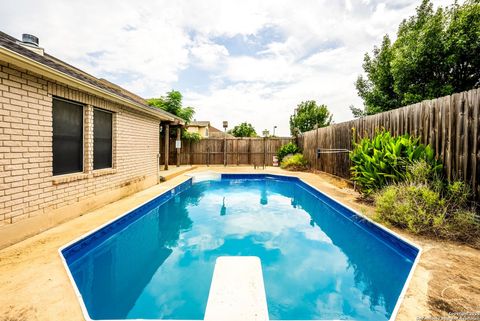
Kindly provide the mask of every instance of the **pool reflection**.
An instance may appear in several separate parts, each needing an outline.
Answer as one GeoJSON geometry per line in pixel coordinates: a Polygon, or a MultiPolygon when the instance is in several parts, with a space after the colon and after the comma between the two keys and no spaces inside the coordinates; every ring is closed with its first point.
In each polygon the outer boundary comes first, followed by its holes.
{"type": "Polygon", "coordinates": [[[203,319],[215,260],[221,255],[255,255],[261,258],[266,290],[270,319],[334,319],[387,320],[391,314],[412,263],[335,211],[298,185],[290,182],[271,180],[223,180],[218,182],[204,182],[197,184],[149,213],[72,264],[71,269],[92,318],[97,319],[149,318],[172,319],[203,319]]]}

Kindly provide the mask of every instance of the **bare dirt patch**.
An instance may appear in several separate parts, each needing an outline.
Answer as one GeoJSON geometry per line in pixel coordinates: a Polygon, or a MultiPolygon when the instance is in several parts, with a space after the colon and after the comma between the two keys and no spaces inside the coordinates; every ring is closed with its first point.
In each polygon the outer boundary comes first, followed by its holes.
{"type": "Polygon", "coordinates": [[[7,310],[1,315],[0,316],[0,321],[24,321],[37,320],[39,319],[35,317],[35,309],[32,307],[21,308],[17,308],[14,306],[8,306],[7,310]]]}

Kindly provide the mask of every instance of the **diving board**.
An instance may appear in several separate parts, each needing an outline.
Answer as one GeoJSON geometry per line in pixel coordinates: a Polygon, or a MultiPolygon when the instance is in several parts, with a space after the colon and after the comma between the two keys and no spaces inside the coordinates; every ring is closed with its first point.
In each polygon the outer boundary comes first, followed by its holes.
{"type": "Polygon", "coordinates": [[[264,284],[260,258],[253,256],[223,256],[217,258],[215,266],[211,285],[205,315],[205,321],[268,321],[269,318],[264,284]]]}

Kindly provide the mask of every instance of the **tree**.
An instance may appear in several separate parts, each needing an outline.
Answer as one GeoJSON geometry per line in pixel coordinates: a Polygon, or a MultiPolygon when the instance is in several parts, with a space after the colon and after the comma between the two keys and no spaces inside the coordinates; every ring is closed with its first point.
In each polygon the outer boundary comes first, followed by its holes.
{"type": "Polygon", "coordinates": [[[166,95],[159,98],[155,98],[147,99],[147,103],[151,106],[155,107],[160,108],[185,120],[186,123],[189,123],[192,119],[195,113],[194,107],[182,107],[182,95],[179,91],[171,90],[169,93],[168,91],[166,95]]]}
{"type": "Polygon", "coordinates": [[[292,135],[295,135],[314,129],[316,126],[321,127],[329,126],[332,120],[332,116],[328,109],[326,105],[318,105],[313,99],[308,101],[304,101],[297,105],[297,108],[295,114],[290,116],[290,130],[292,135]]]}
{"type": "MultiPolygon", "coordinates": [[[[167,92],[166,96],[155,98],[147,99],[147,103],[151,106],[159,108],[164,110],[183,119],[186,123],[190,123],[195,113],[194,107],[182,107],[182,94],[178,91],[172,90],[169,92],[167,92]]],[[[199,134],[195,133],[190,133],[183,129],[182,130],[182,139],[189,141],[199,141],[201,138],[199,134]]],[[[170,137],[176,137],[176,133],[173,131],[170,132],[170,137]]]]}
{"type": "Polygon", "coordinates": [[[446,30],[446,41],[445,46],[448,58],[448,68],[451,68],[451,81],[455,91],[465,91],[480,85],[480,4],[478,0],[472,0],[466,2],[461,8],[456,2],[448,13],[448,18],[450,22],[446,30]]]}
{"type": "Polygon", "coordinates": [[[236,126],[231,130],[230,129],[229,133],[236,137],[256,137],[258,136],[254,128],[250,123],[244,122],[236,126]]]}
{"type": "Polygon", "coordinates": [[[394,57],[391,63],[391,71],[394,78],[394,90],[399,95],[400,103],[399,107],[421,101],[425,99],[431,99],[453,93],[453,89],[448,80],[448,74],[447,57],[445,47],[445,36],[444,32],[445,18],[444,10],[441,8],[434,12],[432,3],[428,0],[424,0],[417,10],[416,15],[401,23],[398,32],[398,37],[393,45],[394,57]]]}
{"type": "Polygon", "coordinates": [[[397,40],[392,44],[386,35],[380,47],[374,47],[373,56],[365,55],[363,67],[366,76],[359,76],[355,84],[359,95],[364,101],[364,110],[352,106],[351,110],[356,117],[385,111],[421,101],[471,89],[479,85],[480,75],[480,2],[476,0],[467,0],[462,6],[457,3],[449,7],[434,10],[432,3],[428,0],[423,0],[415,15],[403,21],[398,28],[397,40]]]}
{"type": "Polygon", "coordinates": [[[365,54],[363,67],[368,77],[359,76],[356,82],[356,86],[359,96],[363,99],[365,108],[365,113],[364,113],[352,106],[351,109],[354,116],[361,116],[375,113],[396,108],[400,106],[400,101],[398,96],[394,90],[394,81],[391,69],[391,64],[393,57],[391,42],[387,34],[383,39],[381,47],[374,47],[373,53],[373,57],[369,57],[369,53],[365,54]]]}

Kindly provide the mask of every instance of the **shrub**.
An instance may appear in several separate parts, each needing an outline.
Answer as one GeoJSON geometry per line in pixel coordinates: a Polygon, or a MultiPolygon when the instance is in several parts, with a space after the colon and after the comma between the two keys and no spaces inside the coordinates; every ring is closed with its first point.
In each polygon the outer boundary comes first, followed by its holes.
{"type": "Polygon", "coordinates": [[[201,137],[199,133],[189,132],[185,130],[182,133],[182,139],[186,141],[197,142],[201,140],[201,137]]]}
{"type": "Polygon", "coordinates": [[[289,170],[296,171],[306,170],[308,167],[308,162],[304,157],[302,154],[298,153],[297,154],[291,155],[286,156],[281,163],[281,168],[289,170]]]}
{"type": "Polygon", "coordinates": [[[416,234],[434,235],[443,238],[467,242],[478,241],[480,237],[480,225],[475,218],[475,211],[468,207],[470,192],[468,186],[460,181],[449,183],[443,183],[439,176],[434,176],[431,180],[425,178],[432,170],[427,163],[423,161],[408,166],[407,170],[408,180],[402,183],[389,185],[375,194],[376,214],[376,219],[408,230],[416,234]]]}
{"type": "Polygon", "coordinates": [[[377,219],[408,230],[416,234],[421,234],[434,235],[443,238],[469,242],[473,240],[478,240],[480,233],[480,225],[475,218],[475,211],[462,207],[453,199],[443,198],[441,194],[427,185],[407,183],[401,183],[386,187],[376,195],[376,211],[377,219]]]}
{"type": "Polygon", "coordinates": [[[400,227],[405,228],[414,233],[418,233],[427,232],[434,227],[442,224],[445,216],[445,209],[444,205],[445,201],[441,198],[439,193],[434,191],[425,185],[406,184],[389,185],[376,196],[376,212],[379,219],[400,227]]]}
{"type": "Polygon", "coordinates": [[[356,182],[361,192],[368,196],[373,192],[380,189],[388,184],[401,182],[407,179],[406,167],[418,161],[423,160],[429,163],[432,174],[441,171],[442,167],[434,157],[434,153],[430,146],[419,143],[419,139],[406,135],[394,137],[387,131],[382,131],[377,133],[373,139],[367,138],[363,138],[358,144],[354,142],[354,149],[350,154],[350,158],[352,162],[351,172],[352,176],[352,180],[356,182]]]}
{"type": "Polygon", "coordinates": [[[290,143],[281,146],[277,153],[278,161],[281,163],[284,157],[290,154],[292,154],[292,155],[300,152],[300,150],[298,147],[295,143],[290,142],[290,143]]]}

